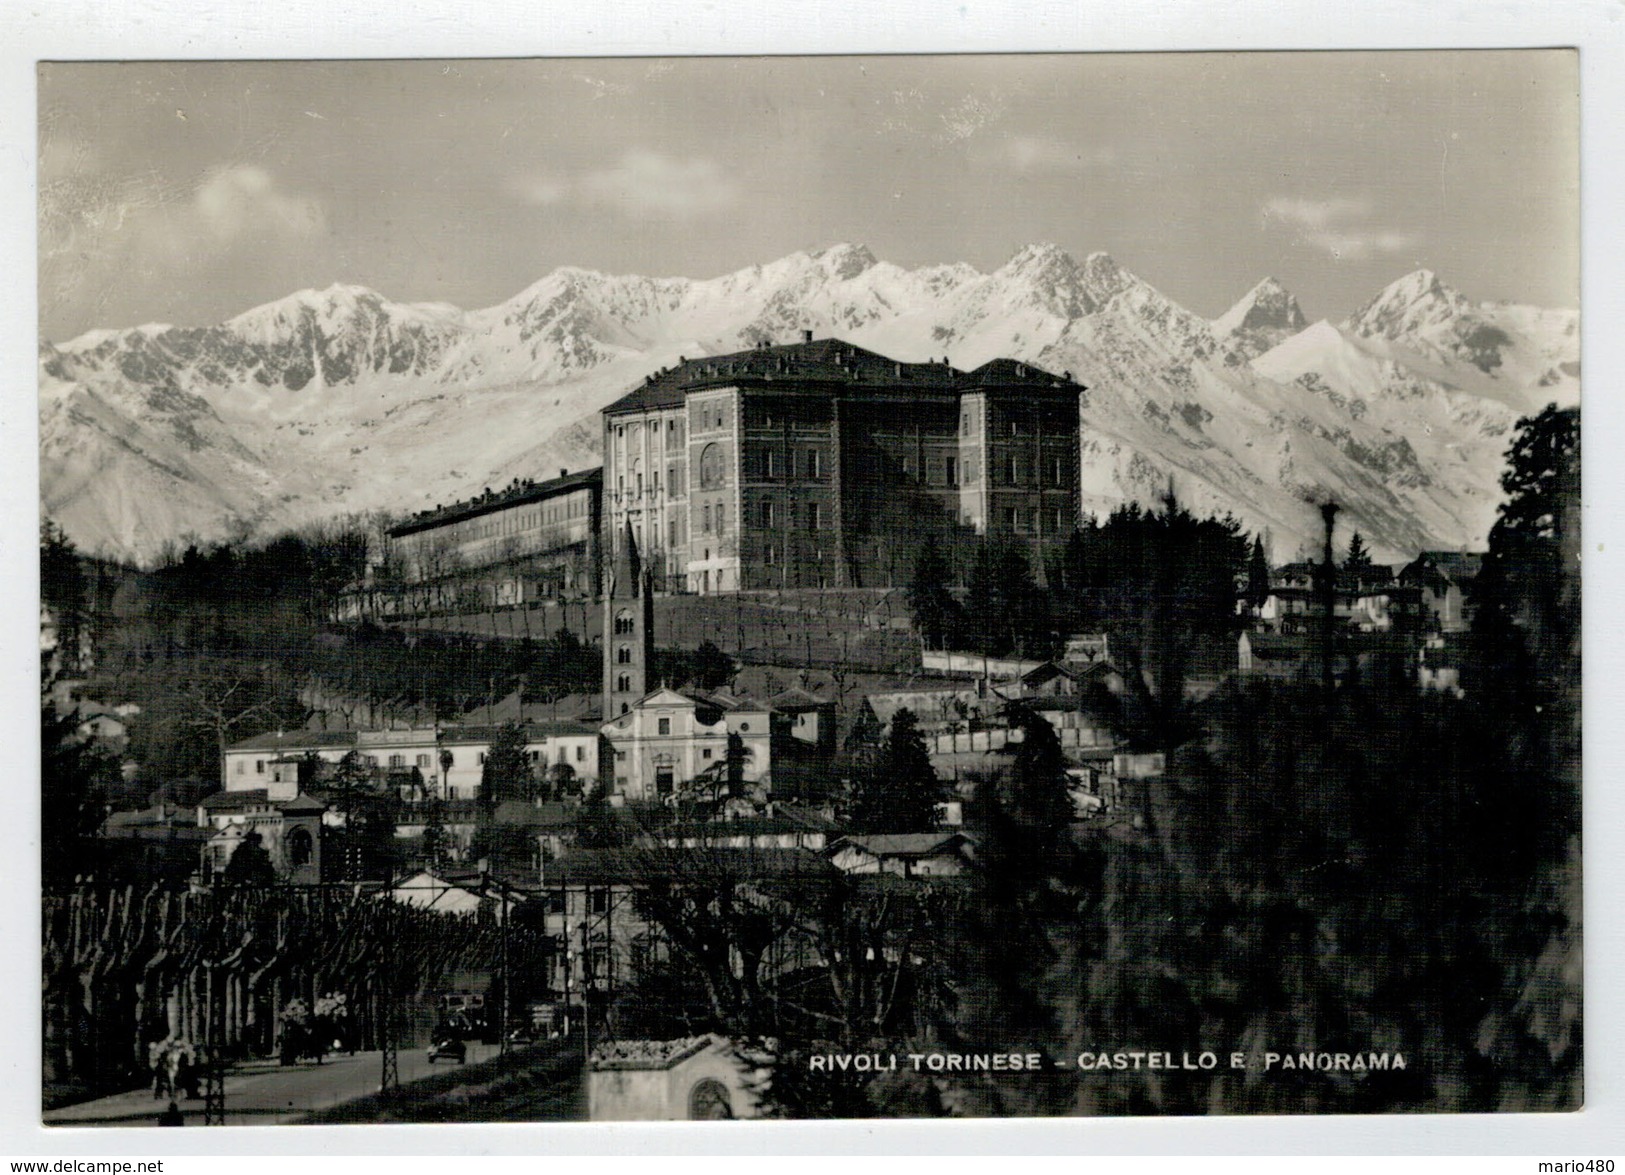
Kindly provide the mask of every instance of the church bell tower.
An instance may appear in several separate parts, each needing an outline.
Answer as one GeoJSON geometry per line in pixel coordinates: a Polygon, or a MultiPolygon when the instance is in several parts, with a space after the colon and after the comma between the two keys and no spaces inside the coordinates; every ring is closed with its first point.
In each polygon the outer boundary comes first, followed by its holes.
{"type": "Polygon", "coordinates": [[[608,722],[626,712],[648,692],[648,675],[653,656],[653,596],[650,577],[642,566],[632,528],[628,520],[616,545],[611,572],[604,599],[603,640],[604,649],[603,720],[608,722]]]}

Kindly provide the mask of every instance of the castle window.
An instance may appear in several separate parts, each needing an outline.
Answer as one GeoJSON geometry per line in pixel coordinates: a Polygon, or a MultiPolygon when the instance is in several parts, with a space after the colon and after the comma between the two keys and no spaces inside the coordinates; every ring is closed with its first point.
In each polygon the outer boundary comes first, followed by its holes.
{"type": "Polygon", "coordinates": [[[777,475],[777,452],[771,449],[765,453],[764,470],[764,477],[768,479],[774,479],[777,475]]]}
{"type": "Polygon", "coordinates": [[[958,461],[956,457],[950,456],[944,459],[944,475],[945,483],[949,486],[958,486],[958,461]]]}
{"type": "Polygon", "coordinates": [[[236,763],[235,768],[235,772],[240,775],[245,773],[245,762],[240,759],[236,763]]]}
{"type": "Polygon", "coordinates": [[[631,679],[629,675],[624,673],[617,676],[616,683],[616,688],[617,692],[629,692],[631,689],[631,679]]]}
{"type": "Polygon", "coordinates": [[[668,737],[671,733],[671,719],[667,717],[658,718],[658,734],[668,737]]]}
{"type": "Polygon", "coordinates": [[[712,529],[711,522],[711,507],[707,505],[702,508],[702,533],[710,534],[712,529]]]}
{"type": "Polygon", "coordinates": [[[1016,485],[1021,484],[1021,468],[1019,459],[1013,456],[1006,459],[1006,474],[1007,484],[1016,485]]]}
{"type": "Polygon", "coordinates": [[[1058,534],[1063,530],[1064,524],[1064,511],[1060,508],[1052,508],[1050,511],[1050,528],[1052,533],[1058,534]]]}
{"type": "Polygon", "coordinates": [[[911,456],[905,456],[901,458],[901,467],[904,475],[912,477],[915,472],[914,458],[911,456]]]}
{"type": "Polygon", "coordinates": [[[399,768],[404,767],[404,755],[400,754],[390,754],[388,761],[389,768],[399,768]]]}
{"type": "Polygon", "coordinates": [[[808,530],[815,531],[822,529],[823,523],[822,504],[814,502],[807,505],[806,517],[808,530]]]}
{"type": "Polygon", "coordinates": [[[630,635],[634,630],[634,619],[630,610],[622,610],[616,614],[614,622],[614,635],[630,635]]]}
{"type": "Polygon", "coordinates": [[[586,758],[585,751],[585,747],[581,745],[577,745],[575,749],[575,757],[578,762],[582,761],[586,758]]]}
{"type": "Polygon", "coordinates": [[[1064,484],[1066,477],[1066,470],[1067,462],[1065,457],[1058,455],[1053,455],[1050,461],[1050,475],[1052,483],[1058,485],[1064,484]]]}
{"type": "Polygon", "coordinates": [[[255,764],[257,774],[264,774],[265,764],[263,760],[257,760],[255,764]]]}
{"type": "Polygon", "coordinates": [[[630,664],[632,660],[632,653],[631,646],[623,644],[617,647],[617,663],[624,664],[630,664]]]}
{"type": "Polygon", "coordinates": [[[719,503],[716,507],[715,516],[717,534],[721,534],[725,529],[725,508],[723,504],[719,503]]]}
{"type": "Polygon", "coordinates": [[[678,544],[678,523],[675,517],[669,520],[668,528],[669,534],[668,547],[675,548],[678,544]]]}
{"type": "Polygon", "coordinates": [[[1007,507],[1003,509],[1003,518],[1006,529],[1013,531],[1016,529],[1018,512],[1016,508],[1012,507],[1007,507]]]}
{"type": "Polygon", "coordinates": [[[765,528],[772,528],[775,524],[775,507],[772,501],[763,501],[760,506],[760,525],[765,528]]]}
{"type": "Polygon", "coordinates": [[[961,431],[963,435],[970,436],[970,414],[967,412],[962,413],[961,426],[961,431]]]}
{"type": "Polygon", "coordinates": [[[763,557],[764,564],[770,566],[776,564],[776,545],[769,543],[765,546],[763,557]]]}
{"type": "Polygon", "coordinates": [[[713,753],[711,748],[704,748],[701,753],[703,759],[708,760],[712,759],[713,753]]]}
{"type": "Polygon", "coordinates": [[[816,479],[821,477],[821,453],[814,448],[806,452],[806,476],[810,479],[816,479]]]}
{"type": "Polygon", "coordinates": [[[719,489],[725,481],[724,464],[724,454],[721,446],[713,442],[705,446],[701,453],[700,464],[701,489],[719,489]]]}

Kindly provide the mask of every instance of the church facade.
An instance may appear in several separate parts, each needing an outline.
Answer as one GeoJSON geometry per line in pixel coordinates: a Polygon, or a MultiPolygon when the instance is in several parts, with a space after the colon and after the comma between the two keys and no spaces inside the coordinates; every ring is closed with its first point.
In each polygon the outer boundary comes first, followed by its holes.
{"type": "Polygon", "coordinates": [[[835,339],[813,341],[808,331],[802,342],[679,362],[603,410],[603,516],[607,535],[631,529],[657,589],[703,593],[771,589],[890,586],[905,581],[921,544],[928,536],[1001,535],[1040,544],[1064,540],[1076,525],[1080,478],[1079,397],[1084,389],[1072,379],[1002,358],[965,372],[943,362],[902,363],[835,339]]]}

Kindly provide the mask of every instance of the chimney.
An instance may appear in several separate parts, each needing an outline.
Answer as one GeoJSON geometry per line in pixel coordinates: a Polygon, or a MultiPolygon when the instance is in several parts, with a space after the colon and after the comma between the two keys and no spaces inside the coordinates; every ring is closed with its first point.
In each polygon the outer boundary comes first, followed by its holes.
{"type": "Polygon", "coordinates": [[[566,477],[568,475],[568,471],[566,467],[561,467],[559,473],[560,478],[566,477]]]}
{"type": "Polygon", "coordinates": [[[809,343],[813,341],[813,331],[810,329],[802,329],[802,341],[805,343],[809,343]]]}

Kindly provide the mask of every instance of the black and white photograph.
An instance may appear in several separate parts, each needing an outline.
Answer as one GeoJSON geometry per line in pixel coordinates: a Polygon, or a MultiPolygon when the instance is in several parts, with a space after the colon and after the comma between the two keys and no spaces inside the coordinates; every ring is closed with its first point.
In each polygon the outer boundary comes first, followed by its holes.
{"type": "Polygon", "coordinates": [[[50,61],[37,65],[40,1121],[49,1129],[798,1120],[1568,1114],[1586,1105],[1582,962],[1580,54],[1569,48],[1390,51],[50,61]]]}

